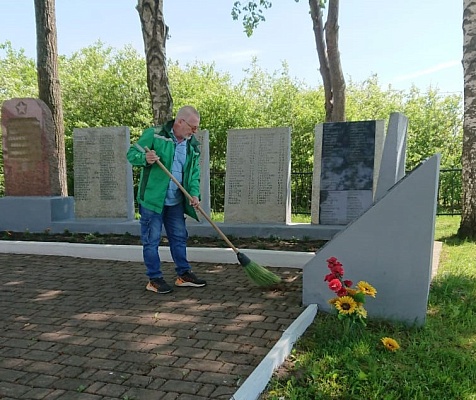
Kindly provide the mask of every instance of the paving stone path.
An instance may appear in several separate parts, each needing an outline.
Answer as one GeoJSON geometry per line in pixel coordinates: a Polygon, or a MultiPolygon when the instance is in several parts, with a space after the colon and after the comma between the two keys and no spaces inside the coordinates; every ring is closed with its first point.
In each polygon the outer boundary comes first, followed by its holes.
{"type": "MultiPolygon", "coordinates": [[[[270,269],[283,278],[283,284],[271,289],[261,289],[250,282],[239,264],[216,265],[204,263],[194,265],[194,271],[209,282],[205,288],[176,288],[172,294],[159,295],[145,290],[146,279],[142,263],[51,256],[0,254],[0,399],[96,400],[103,399],[156,400],[229,399],[280,338],[282,332],[305,310],[301,305],[302,274],[298,269],[270,269]]],[[[173,264],[164,264],[165,278],[173,284],[173,264]]]]}

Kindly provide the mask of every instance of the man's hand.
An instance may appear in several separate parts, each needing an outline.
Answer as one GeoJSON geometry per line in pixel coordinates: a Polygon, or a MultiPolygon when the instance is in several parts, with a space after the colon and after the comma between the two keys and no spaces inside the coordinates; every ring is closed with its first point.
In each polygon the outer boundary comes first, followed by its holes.
{"type": "Polygon", "coordinates": [[[197,208],[199,206],[200,202],[198,198],[199,197],[193,196],[192,197],[192,198],[190,202],[190,205],[195,208],[197,208]]]}
{"type": "Polygon", "coordinates": [[[154,164],[156,161],[160,159],[156,154],[155,150],[149,150],[147,151],[146,152],[146,162],[149,164],[154,164]]]}

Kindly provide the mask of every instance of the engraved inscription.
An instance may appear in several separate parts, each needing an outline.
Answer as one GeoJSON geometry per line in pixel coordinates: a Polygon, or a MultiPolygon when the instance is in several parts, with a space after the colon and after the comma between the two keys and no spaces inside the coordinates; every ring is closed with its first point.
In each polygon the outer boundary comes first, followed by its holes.
{"type": "Polygon", "coordinates": [[[290,128],[267,128],[263,129],[230,131],[228,135],[225,208],[225,221],[248,222],[288,222],[290,216],[289,195],[290,161],[290,128]]]}
{"type": "MultiPolygon", "coordinates": [[[[7,126],[6,145],[7,158],[11,161],[37,162],[41,160],[41,131],[40,122],[35,118],[16,118],[9,121],[7,126]]],[[[35,164],[30,164],[31,168],[35,168],[35,164]]]]}
{"type": "Polygon", "coordinates": [[[361,122],[328,123],[324,124],[322,140],[322,155],[320,175],[320,212],[319,219],[321,224],[346,224],[359,216],[371,206],[374,171],[376,121],[359,121],[361,122]]]}
{"type": "Polygon", "coordinates": [[[133,210],[132,185],[131,176],[131,168],[126,159],[125,154],[129,140],[128,129],[119,127],[117,128],[87,128],[74,130],[74,157],[75,163],[74,184],[75,212],[77,218],[127,218],[133,210]]]}

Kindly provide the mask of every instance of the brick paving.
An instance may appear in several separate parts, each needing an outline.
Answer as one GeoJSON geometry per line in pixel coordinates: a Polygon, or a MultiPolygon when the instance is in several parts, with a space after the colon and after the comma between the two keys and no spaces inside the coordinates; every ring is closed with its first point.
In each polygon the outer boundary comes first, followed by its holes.
{"type": "MultiPolygon", "coordinates": [[[[219,265],[204,263],[194,264],[194,271],[209,282],[205,288],[176,288],[172,294],[160,295],[145,290],[146,279],[142,263],[51,256],[0,254],[0,399],[97,400],[101,399],[156,400],[229,399],[271,349],[284,331],[304,309],[301,305],[302,274],[298,269],[269,269],[283,277],[283,284],[271,289],[261,289],[250,282],[239,264],[219,265]]],[[[174,276],[173,265],[165,263],[163,269],[167,280],[172,284],[174,276]]]]}

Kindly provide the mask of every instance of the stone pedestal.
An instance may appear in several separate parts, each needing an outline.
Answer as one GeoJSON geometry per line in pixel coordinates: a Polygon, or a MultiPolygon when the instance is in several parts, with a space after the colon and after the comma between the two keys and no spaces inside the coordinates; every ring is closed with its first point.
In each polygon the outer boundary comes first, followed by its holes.
{"type": "Polygon", "coordinates": [[[27,196],[23,197],[11,196],[0,198],[0,231],[10,231],[21,232],[25,231],[36,232],[44,231],[50,228],[52,223],[63,220],[74,219],[74,199],[70,197],[54,196],[50,197],[36,196],[27,196]]]}

